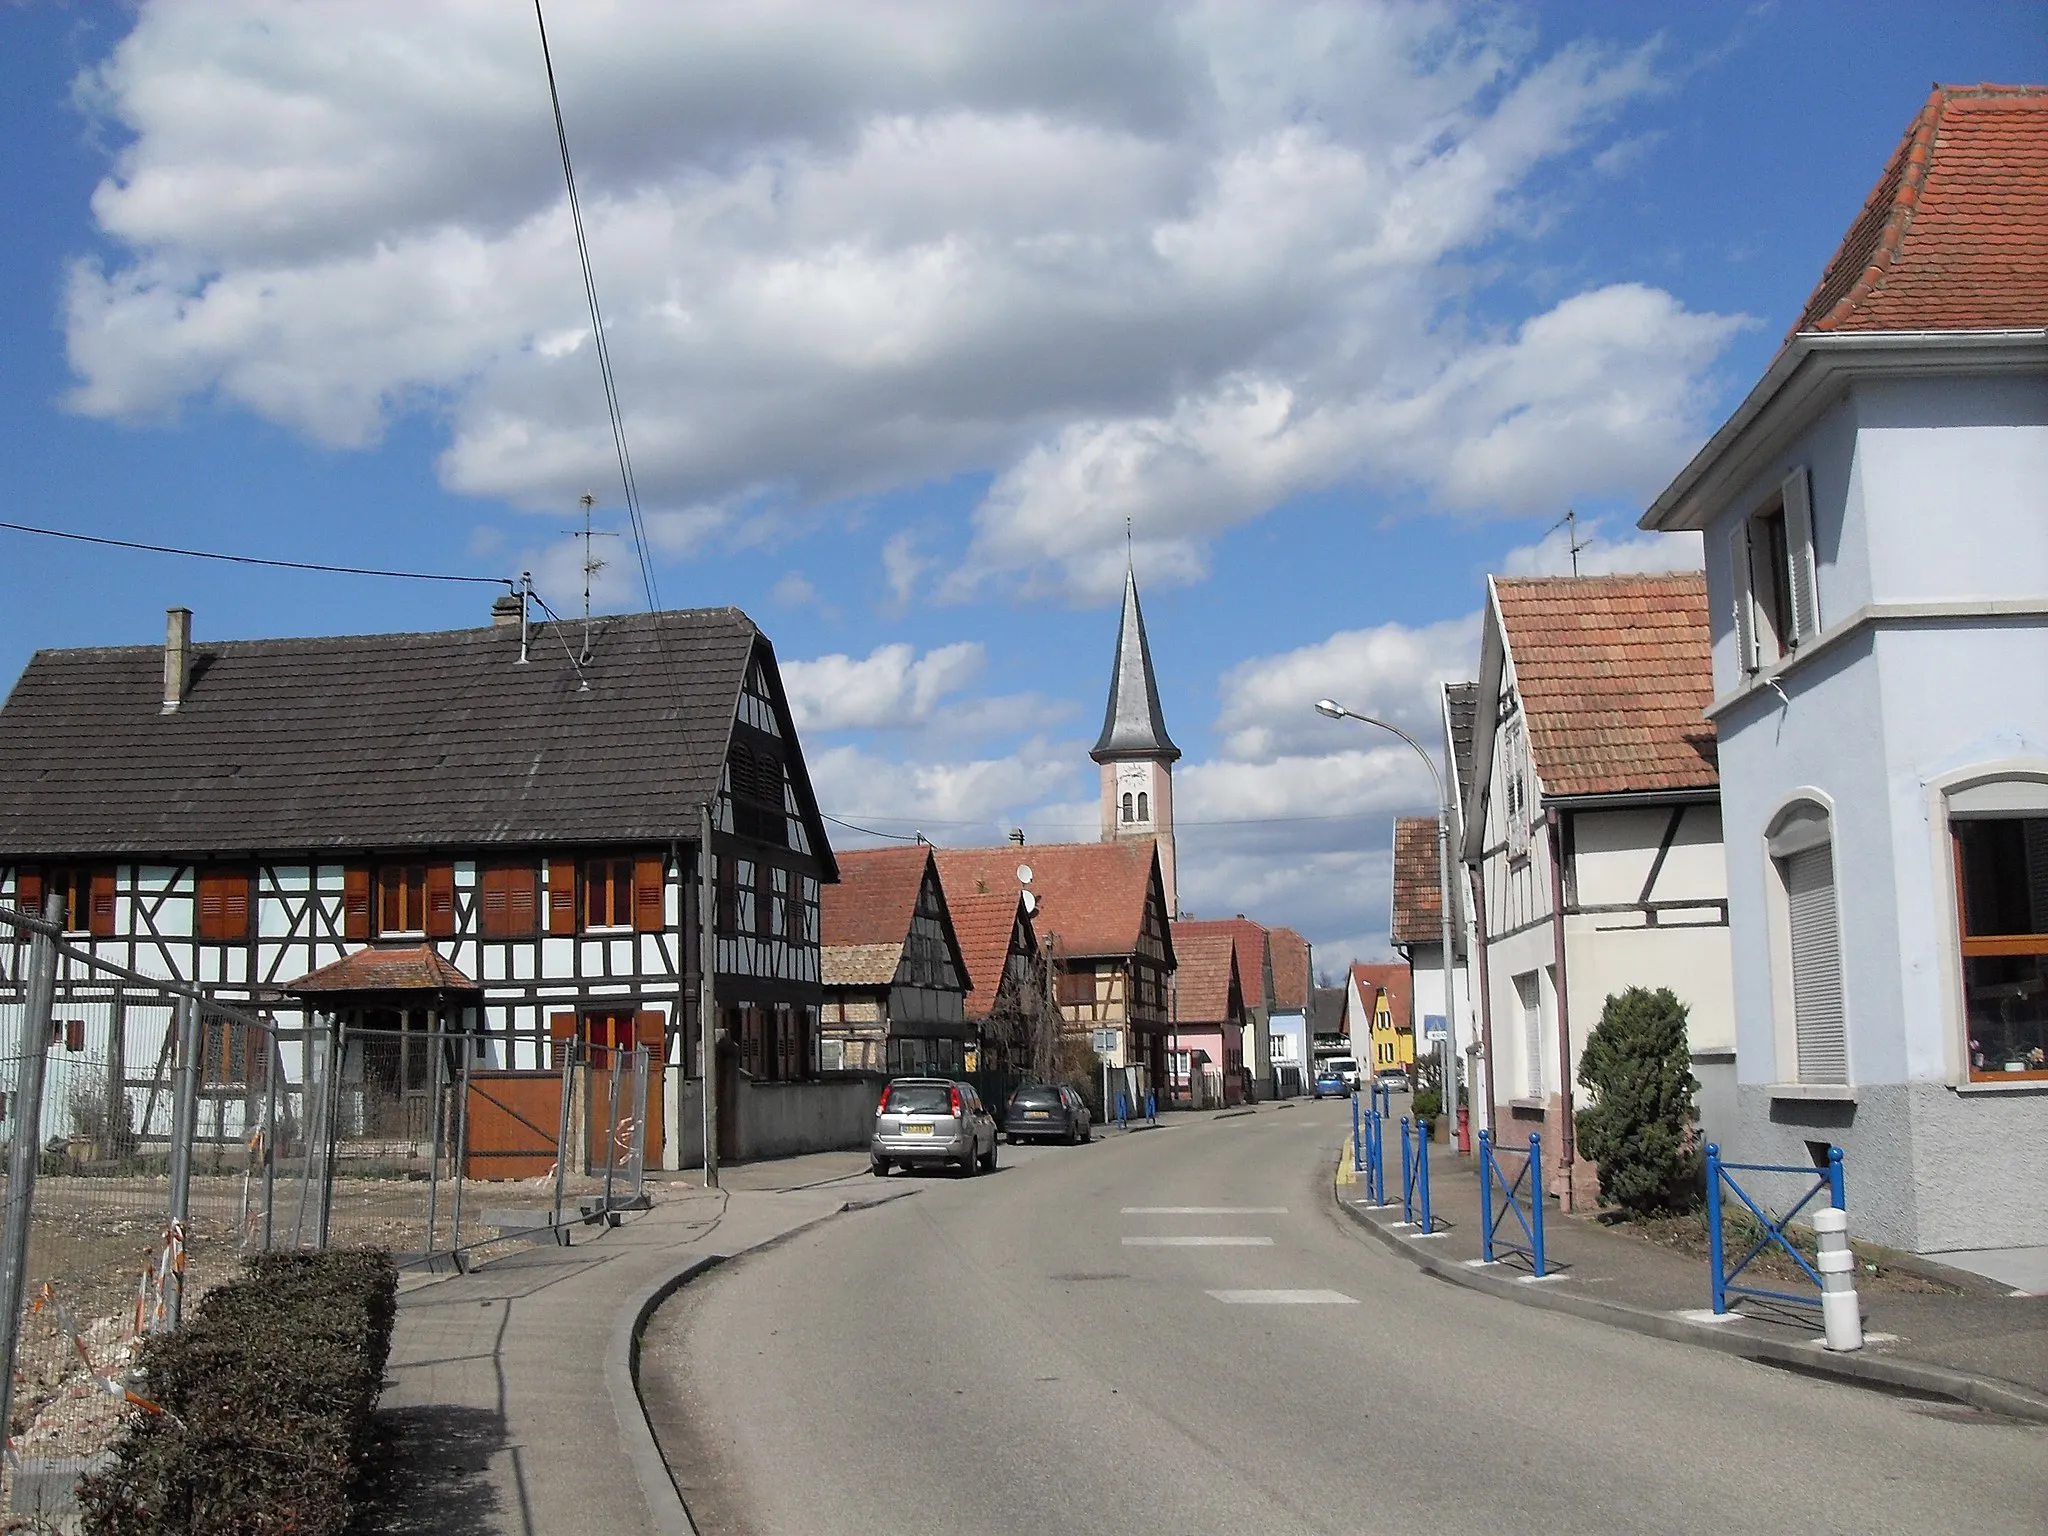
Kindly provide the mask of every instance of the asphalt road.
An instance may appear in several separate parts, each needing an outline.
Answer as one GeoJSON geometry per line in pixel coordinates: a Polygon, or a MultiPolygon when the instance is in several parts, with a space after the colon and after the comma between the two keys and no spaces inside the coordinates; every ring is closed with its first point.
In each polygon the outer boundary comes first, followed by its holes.
{"type": "Polygon", "coordinates": [[[969,1181],[918,1177],[916,1197],[844,1216],[711,1274],[661,1309],[646,1340],[641,1374],[656,1432],[706,1536],[1019,1532],[1679,1532],[2031,1533],[2048,1532],[2048,1431],[1855,1389],[1468,1293],[1429,1279],[1352,1228],[1330,1203],[1329,1168],[1349,1110],[1328,1102],[1219,1121],[1188,1118],[1082,1149],[1003,1149],[1005,1170],[969,1181]]]}

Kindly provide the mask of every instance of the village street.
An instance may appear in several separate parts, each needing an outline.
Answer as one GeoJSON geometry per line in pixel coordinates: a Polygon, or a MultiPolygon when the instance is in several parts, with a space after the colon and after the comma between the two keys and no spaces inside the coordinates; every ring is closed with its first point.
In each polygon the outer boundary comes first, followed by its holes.
{"type": "Polygon", "coordinates": [[[662,1309],[648,1329],[641,1376],[650,1415],[700,1530],[709,1533],[1070,1531],[1305,1532],[1525,1530],[1563,1532],[2039,1531],[2048,1502],[2048,1442],[2043,1432],[1862,1391],[1479,1296],[1432,1281],[1361,1234],[1333,1209],[1327,1179],[1348,1106],[1303,1104],[1220,1120],[1173,1117],[1162,1130],[1032,1154],[984,1179],[916,1178],[917,1195],[840,1218],[712,1273],[662,1309]],[[1353,1297],[1264,1303],[1220,1293],[1285,1290],[1353,1297]]]}

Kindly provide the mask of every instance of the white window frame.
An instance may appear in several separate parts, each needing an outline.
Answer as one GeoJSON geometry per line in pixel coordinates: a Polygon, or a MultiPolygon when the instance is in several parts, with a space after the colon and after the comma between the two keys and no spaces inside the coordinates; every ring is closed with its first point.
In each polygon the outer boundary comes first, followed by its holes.
{"type": "Polygon", "coordinates": [[[1814,541],[1810,468],[1803,465],[1794,468],[1765,502],[1737,520],[1730,531],[1729,563],[1735,651],[1739,676],[1747,677],[1793,654],[1822,631],[1814,541]],[[1785,531],[1786,567],[1765,573],[1785,594],[1789,623],[1785,634],[1779,635],[1776,655],[1762,655],[1764,626],[1757,595],[1759,583],[1756,562],[1761,553],[1755,531],[1759,523],[1782,513],[1785,531]]]}

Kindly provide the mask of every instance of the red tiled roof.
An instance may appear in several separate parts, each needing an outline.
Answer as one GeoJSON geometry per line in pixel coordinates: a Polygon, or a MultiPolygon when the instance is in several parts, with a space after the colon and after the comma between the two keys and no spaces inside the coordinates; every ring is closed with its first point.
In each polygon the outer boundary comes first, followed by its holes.
{"type": "Polygon", "coordinates": [[[284,990],[294,994],[323,993],[420,991],[454,993],[479,993],[482,988],[427,945],[402,948],[365,948],[320,968],[285,986],[284,990]]]}
{"type": "Polygon", "coordinates": [[[931,850],[922,844],[887,848],[848,850],[839,855],[840,881],[821,890],[821,944],[828,948],[893,944],[899,953],[908,938],[924,874],[931,858],[931,850]]]}
{"type": "Polygon", "coordinates": [[[2048,86],[1936,86],[1911,125],[1805,307],[1795,331],[2033,330],[2048,320],[2048,86]]]}
{"type": "Polygon", "coordinates": [[[1233,941],[1243,1001],[1247,1010],[1264,1005],[1263,993],[1268,932],[1264,926],[1241,915],[1229,919],[1207,920],[1184,920],[1175,924],[1176,946],[1182,933],[1212,930],[1227,932],[1233,941]]]}
{"type": "Polygon", "coordinates": [[[1390,925],[1392,941],[1397,944],[1438,943],[1441,939],[1441,897],[1438,858],[1438,823],[1436,817],[1400,817],[1395,820],[1393,839],[1393,890],[1390,925]]]}
{"type": "Polygon", "coordinates": [[[1234,938],[1225,923],[1174,922],[1173,926],[1174,945],[1177,962],[1175,977],[1175,1021],[1192,1024],[1214,1024],[1241,1021],[1242,982],[1237,970],[1234,938]],[[1233,979],[1239,982],[1240,1009],[1234,1013],[1229,1005],[1233,979]]]}
{"type": "Polygon", "coordinates": [[[1291,928],[1277,927],[1268,931],[1272,951],[1275,993],[1274,1006],[1277,1011],[1306,1011],[1313,983],[1310,946],[1304,937],[1291,928]]]}
{"type": "Polygon", "coordinates": [[[1548,795],[1574,795],[1716,787],[1718,779],[1715,727],[1702,716],[1713,695],[1704,573],[1688,572],[1651,575],[1495,579],[1494,587],[1524,709],[1534,766],[1548,795]]]}
{"type": "Polygon", "coordinates": [[[1363,1000],[1369,1005],[1376,1002],[1376,992],[1383,991],[1388,994],[1390,1016],[1397,1029],[1412,1029],[1412,979],[1409,967],[1403,963],[1354,963],[1351,967],[1352,977],[1358,984],[1363,1000]]]}
{"type": "Polygon", "coordinates": [[[994,1007],[1018,923],[1024,924],[1028,948],[1036,945],[1029,918],[1020,913],[1020,895],[1015,891],[980,893],[968,892],[964,894],[948,894],[947,901],[968,972],[974,983],[965,1000],[966,1017],[971,1021],[986,1018],[994,1007]]]}
{"type": "Polygon", "coordinates": [[[1154,845],[1149,839],[1112,843],[1057,844],[934,850],[946,890],[964,895],[1021,891],[1016,872],[1020,865],[1029,865],[1034,873],[1030,887],[1039,903],[1032,920],[1042,942],[1054,941],[1059,957],[1128,955],[1137,952],[1155,857],[1154,845]]]}

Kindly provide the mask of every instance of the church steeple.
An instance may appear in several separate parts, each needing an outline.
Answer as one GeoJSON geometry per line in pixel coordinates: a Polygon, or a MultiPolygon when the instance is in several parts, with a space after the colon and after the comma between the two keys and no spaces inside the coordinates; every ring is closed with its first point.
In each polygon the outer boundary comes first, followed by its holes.
{"type": "Polygon", "coordinates": [[[1172,799],[1172,765],[1182,754],[1168,736],[1163,719],[1133,570],[1128,568],[1123,607],[1102,732],[1090,755],[1100,765],[1102,841],[1150,840],[1157,849],[1169,915],[1177,915],[1177,875],[1172,799]]]}
{"type": "Polygon", "coordinates": [[[1171,763],[1181,755],[1166,733],[1133,569],[1127,568],[1126,588],[1102,732],[1090,755],[1096,762],[1157,757],[1171,763]]]}

